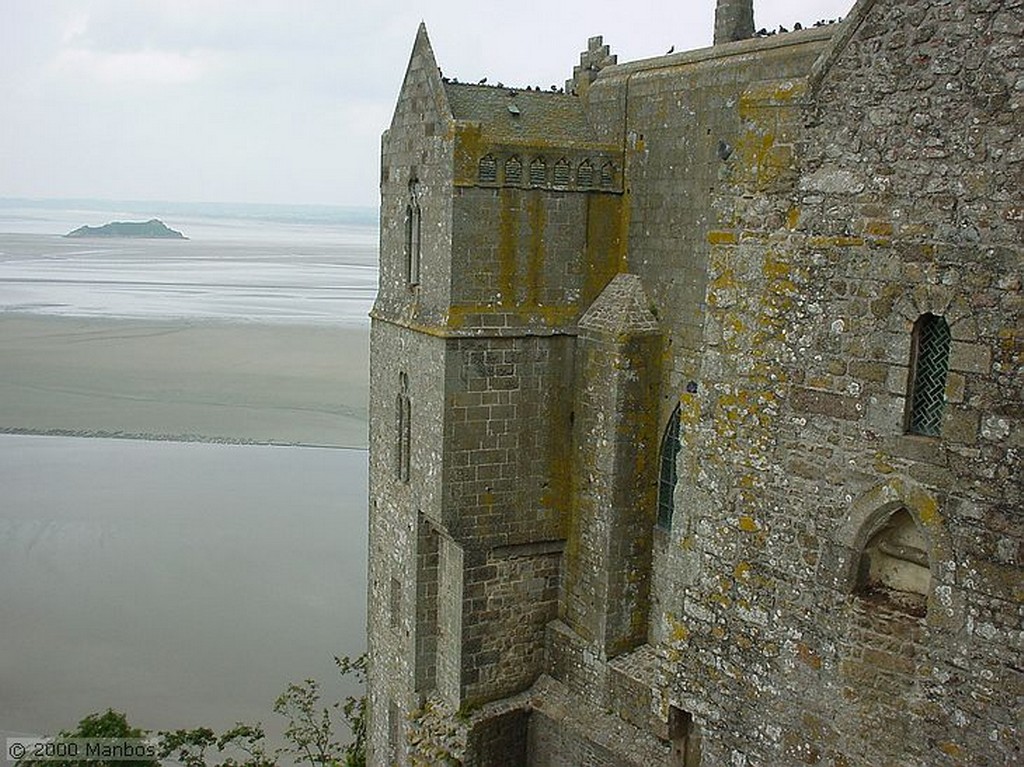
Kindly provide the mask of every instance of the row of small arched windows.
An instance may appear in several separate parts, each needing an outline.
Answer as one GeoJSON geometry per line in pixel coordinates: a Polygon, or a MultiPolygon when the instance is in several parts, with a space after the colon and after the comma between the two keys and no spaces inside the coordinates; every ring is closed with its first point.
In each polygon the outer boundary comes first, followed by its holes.
{"type": "MultiPolygon", "coordinates": [[[[563,157],[556,161],[549,176],[548,162],[542,157],[534,157],[526,168],[528,186],[552,186],[565,188],[574,187],[583,189],[602,188],[610,189],[614,185],[616,169],[611,162],[607,162],[596,168],[590,160],[584,160],[574,169],[569,160],[563,157]]],[[[524,168],[522,160],[514,155],[505,160],[502,166],[502,183],[514,186],[522,185],[524,168]]],[[[478,180],[482,183],[498,183],[499,167],[498,160],[490,153],[480,159],[478,167],[478,180]]]]}

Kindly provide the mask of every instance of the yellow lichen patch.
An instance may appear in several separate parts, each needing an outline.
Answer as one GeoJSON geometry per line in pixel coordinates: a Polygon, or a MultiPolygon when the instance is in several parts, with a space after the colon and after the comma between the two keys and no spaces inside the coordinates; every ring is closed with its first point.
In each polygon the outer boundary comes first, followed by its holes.
{"type": "Polygon", "coordinates": [[[800,219],[800,211],[798,207],[793,206],[787,211],[786,224],[787,228],[792,231],[796,229],[800,219]]]}
{"type": "Polygon", "coordinates": [[[938,511],[938,502],[930,495],[922,491],[916,489],[911,491],[909,501],[910,505],[917,511],[920,522],[925,526],[937,525],[941,523],[941,517],[938,511]]]}
{"type": "Polygon", "coordinates": [[[531,306],[537,306],[539,302],[545,254],[545,243],[546,209],[542,199],[539,195],[534,195],[528,201],[527,208],[530,228],[529,251],[527,255],[526,296],[526,303],[531,306]]]}
{"type": "Polygon", "coordinates": [[[765,277],[770,280],[788,280],[792,272],[792,267],[790,263],[779,259],[773,254],[769,253],[766,257],[762,267],[762,271],[765,277]]]}
{"type": "Polygon", "coordinates": [[[963,751],[961,746],[951,741],[939,742],[939,747],[941,751],[950,756],[957,758],[961,756],[963,751]]]}
{"type": "Polygon", "coordinates": [[[665,616],[670,628],[670,640],[676,642],[683,642],[687,641],[690,635],[690,631],[683,623],[679,621],[669,612],[665,616]]]}
{"type": "Polygon", "coordinates": [[[748,562],[742,561],[737,563],[734,569],[733,574],[736,580],[746,582],[750,578],[751,566],[748,562]]]}
{"type": "Polygon", "coordinates": [[[759,530],[759,526],[754,518],[748,515],[740,516],[738,524],[739,528],[745,532],[755,532],[759,530]]]}
{"type": "Polygon", "coordinates": [[[865,230],[868,235],[876,237],[890,237],[893,233],[893,227],[891,222],[883,220],[870,220],[867,224],[865,230]]]}
{"type": "Polygon", "coordinates": [[[798,659],[806,665],[815,670],[820,670],[822,666],[822,660],[814,650],[802,643],[797,643],[796,647],[798,659]]]}
{"type": "Polygon", "coordinates": [[[684,551],[692,551],[695,546],[695,537],[691,535],[682,538],[679,542],[679,547],[684,551]]]}
{"type": "Polygon", "coordinates": [[[735,244],[738,240],[736,233],[731,231],[713,230],[708,232],[707,239],[709,244],[715,245],[728,244],[735,244]]]}
{"type": "Polygon", "coordinates": [[[880,456],[876,456],[874,463],[875,470],[883,474],[889,474],[895,471],[895,468],[890,464],[883,460],[880,456]]]}
{"type": "Polygon", "coordinates": [[[813,236],[808,239],[808,244],[814,248],[843,247],[851,247],[864,245],[864,239],[860,236],[813,236]]]}
{"type": "Polygon", "coordinates": [[[737,287],[737,283],[734,270],[730,269],[726,269],[717,276],[710,284],[710,288],[713,290],[727,289],[737,287]]]}

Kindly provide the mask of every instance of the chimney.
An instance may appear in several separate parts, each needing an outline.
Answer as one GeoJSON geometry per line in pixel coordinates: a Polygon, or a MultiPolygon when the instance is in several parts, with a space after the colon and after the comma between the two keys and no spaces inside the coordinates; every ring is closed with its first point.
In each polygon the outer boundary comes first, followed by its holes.
{"type": "Polygon", "coordinates": [[[753,0],[718,0],[715,15],[714,45],[751,38],[754,33],[753,0]]]}

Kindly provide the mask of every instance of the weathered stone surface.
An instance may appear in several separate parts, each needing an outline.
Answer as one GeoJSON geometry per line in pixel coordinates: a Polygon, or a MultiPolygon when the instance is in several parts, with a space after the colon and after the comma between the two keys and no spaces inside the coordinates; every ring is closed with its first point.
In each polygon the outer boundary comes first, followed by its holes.
{"type": "Polygon", "coordinates": [[[537,110],[518,139],[507,92],[443,82],[422,29],[383,149],[380,293],[373,314],[371,374],[370,763],[693,765],[1011,764],[1020,762],[1024,673],[1024,472],[1024,350],[1021,32],[1021,0],[859,0],[843,23],[620,65],[599,37],[590,42],[566,94],[532,94],[515,105],[537,110]],[[421,261],[416,281],[408,273],[410,194],[418,201],[421,261]],[[949,355],[920,334],[927,313],[945,322],[949,355]],[[412,429],[409,472],[402,477],[400,413],[409,411],[412,429]],[[654,525],[669,498],[668,524],[654,525]],[[912,434],[913,415],[931,425],[912,434]]]}

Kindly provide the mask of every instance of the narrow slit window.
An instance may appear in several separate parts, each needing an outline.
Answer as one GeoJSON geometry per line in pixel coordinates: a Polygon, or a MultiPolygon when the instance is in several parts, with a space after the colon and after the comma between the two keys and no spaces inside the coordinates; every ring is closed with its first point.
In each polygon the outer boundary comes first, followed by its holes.
{"type": "Polygon", "coordinates": [[[927,436],[939,436],[945,401],[945,390],[948,373],[951,336],[948,325],[943,317],[928,313],[921,316],[915,324],[913,334],[910,386],[906,429],[909,433],[927,436]]]}
{"type": "Polygon", "coordinates": [[[411,405],[408,390],[408,377],[403,371],[400,375],[400,389],[396,399],[396,476],[402,482],[408,482],[410,471],[411,425],[411,405]]]}
{"type": "Polygon", "coordinates": [[[421,213],[418,198],[418,185],[415,179],[409,183],[409,200],[406,213],[406,274],[407,284],[411,287],[419,284],[420,276],[421,246],[421,213]]]}
{"type": "Polygon", "coordinates": [[[600,185],[605,188],[608,188],[612,186],[614,182],[614,168],[611,163],[607,163],[602,166],[600,173],[600,185]]]}
{"type": "Polygon", "coordinates": [[[522,164],[518,157],[513,156],[506,161],[505,166],[505,183],[512,185],[520,185],[522,178],[522,164]]]}
{"type": "Polygon", "coordinates": [[[661,444],[657,520],[658,526],[666,530],[671,529],[672,518],[674,511],[674,493],[678,478],[676,461],[681,446],[680,439],[680,409],[677,405],[670,418],[666,427],[661,444]]]}
{"type": "Polygon", "coordinates": [[[478,178],[481,183],[494,183],[497,179],[497,163],[495,159],[492,155],[488,154],[481,158],[479,162],[478,173],[478,178]]]}

